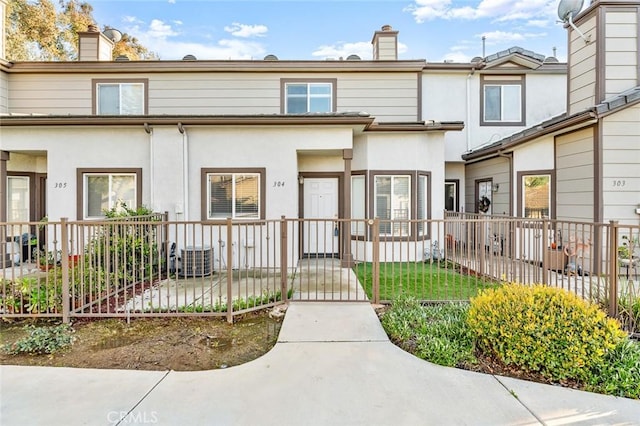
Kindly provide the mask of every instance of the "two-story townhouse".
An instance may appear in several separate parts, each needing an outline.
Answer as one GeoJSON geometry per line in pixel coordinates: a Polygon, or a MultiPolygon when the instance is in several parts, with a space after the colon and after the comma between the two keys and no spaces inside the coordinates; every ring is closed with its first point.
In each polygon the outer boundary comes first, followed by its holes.
{"type": "MultiPolygon", "coordinates": [[[[564,113],[486,146],[477,148],[464,155],[467,171],[467,186],[472,187],[482,180],[498,174],[495,164],[499,161],[506,162],[509,171],[500,183],[500,189],[507,186],[509,197],[504,210],[509,214],[520,217],[546,216],[555,219],[594,222],[606,222],[614,220],[627,224],[638,224],[640,202],[640,2],[636,0],[607,1],[596,0],[574,18],[575,29],[567,24],[569,61],[566,108],[564,113]],[[540,189],[530,183],[534,181],[540,182],[544,193],[543,205],[533,205],[540,197],[529,196],[540,189]],[[474,175],[470,170],[484,169],[484,175],[474,175]]],[[[473,208],[477,197],[467,193],[466,204],[469,209],[473,208]]]]}
{"type": "MultiPolygon", "coordinates": [[[[465,153],[468,188],[505,171],[497,165],[502,161],[508,170],[500,184],[509,188],[506,212],[524,218],[546,217],[564,222],[553,225],[559,244],[564,244],[565,254],[571,255],[571,245],[582,247],[584,259],[575,260],[580,271],[600,273],[606,266],[606,237],[590,224],[616,221],[622,225],[638,225],[640,215],[640,2],[636,0],[595,0],[567,26],[568,34],[569,69],[566,112],[487,146],[465,153]],[[482,170],[483,175],[475,174],[470,170],[482,170]]],[[[467,193],[466,205],[471,208],[476,201],[467,193]]]]}
{"type": "MultiPolygon", "coordinates": [[[[0,221],[35,221],[46,215],[53,221],[65,216],[73,220],[98,218],[121,201],[132,207],[145,205],[157,211],[168,211],[172,220],[206,221],[228,218],[254,220],[281,218],[343,218],[422,219],[443,217],[445,132],[462,130],[462,121],[423,121],[421,110],[420,89],[424,60],[397,60],[397,32],[387,25],[373,36],[374,59],[370,61],[280,61],[271,56],[255,61],[207,61],[186,56],[183,61],[141,61],[111,60],[111,41],[94,27],[80,35],[78,62],[1,62],[2,102],[0,180],[7,186],[0,189],[7,203],[0,203],[0,221]]],[[[307,245],[322,253],[341,251],[332,232],[307,245]]],[[[418,227],[402,227],[395,236],[417,240],[429,239],[429,232],[418,227]]],[[[319,234],[311,230],[303,238],[309,241],[319,234]]]]}
{"type": "Polygon", "coordinates": [[[466,122],[462,132],[450,132],[445,135],[445,209],[452,211],[476,211],[476,204],[465,202],[466,198],[477,199],[486,195],[493,203],[488,210],[498,213],[508,213],[508,185],[504,184],[508,171],[506,158],[497,158],[493,160],[503,166],[500,172],[476,181],[485,171],[466,166],[462,154],[497,141],[511,134],[521,131],[534,124],[559,114],[565,110],[567,66],[552,56],[548,57],[519,47],[513,47],[484,57],[476,57],[469,63],[437,63],[427,62],[424,68],[422,88],[423,116],[438,120],[451,120],[455,117],[466,122]],[[492,191],[496,186],[501,186],[502,191],[492,191]]]}

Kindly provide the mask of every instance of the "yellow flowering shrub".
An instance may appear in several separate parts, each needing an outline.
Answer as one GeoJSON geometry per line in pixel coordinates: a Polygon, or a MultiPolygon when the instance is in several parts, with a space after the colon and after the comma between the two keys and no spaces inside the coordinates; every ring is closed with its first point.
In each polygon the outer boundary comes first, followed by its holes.
{"type": "Polygon", "coordinates": [[[496,354],[506,365],[515,365],[526,370],[540,373],[552,380],[560,380],[570,378],[583,380],[588,377],[592,368],[603,360],[605,354],[626,336],[617,321],[609,317],[598,307],[565,290],[540,285],[528,286],[516,284],[507,284],[498,288],[485,290],[471,300],[468,322],[477,337],[477,343],[481,349],[496,354]]]}

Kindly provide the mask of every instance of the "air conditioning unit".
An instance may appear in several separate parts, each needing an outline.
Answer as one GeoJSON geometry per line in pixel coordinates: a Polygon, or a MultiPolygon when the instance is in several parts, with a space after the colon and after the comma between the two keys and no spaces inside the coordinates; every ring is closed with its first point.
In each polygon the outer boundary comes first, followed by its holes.
{"type": "Polygon", "coordinates": [[[181,250],[181,275],[185,277],[201,277],[210,275],[212,273],[213,257],[213,251],[211,247],[207,246],[201,247],[187,246],[185,249],[181,250]]]}

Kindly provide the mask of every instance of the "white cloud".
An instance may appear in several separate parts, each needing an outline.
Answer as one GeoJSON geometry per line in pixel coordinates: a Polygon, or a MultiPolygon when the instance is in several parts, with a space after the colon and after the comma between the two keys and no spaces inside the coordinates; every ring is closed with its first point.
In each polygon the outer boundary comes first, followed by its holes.
{"type": "Polygon", "coordinates": [[[265,36],[268,30],[268,28],[264,25],[250,25],[242,24],[235,22],[229,26],[225,26],[224,31],[228,32],[237,37],[248,38],[256,36],[261,37],[265,36]]]}
{"type": "MultiPolygon", "coordinates": [[[[129,24],[122,29],[139,40],[140,44],[144,46],[151,51],[157,53],[160,58],[165,60],[180,59],[189,53],[197,57],[195,58],[212,60],[219,59],[262,59],[266,51],[265,47],[260,43],[237,39],[220,39],[205,43],[181,40],[182,34],[169,24],[157,19],[152,20],[148,25],[134,17],[128,17],[123,21],[129,24]]],[[[200,37],[207,37],[203,33],[200,37]]]]}
{"type": "Polygon", "coordinates": [[[322,59],[338,59],[341,57],[346,59],[350,55],[354,54],[363,59],[368,60],[372,58],[372,46],[370,42],[356,42],[352,43],[342,42],[338,42],[332,45],[323,45],[317,48],[312,54],[312,56],[322,59]]]}
{"type": "MultiPolygon", "coordinates": [[[[331,45],[323,45],[317,48],[311,55],[320,59],[337,59],[341,58],[345,59],[350,55],[354,54],[359,56],[362,60],[371,60],[373,48],[371,42],[367,41],[368,42],[355,42],[351,43],[347,42],[337,42],[331,45]]],[[[398,43],[398,54],[402,54],[408,50],[407,46],[399,41],[398,43]]]]}
{"type": "Polygon", "coordinates": [[[178,32],[174,31],[170,25],[166,24],[162,21],[157,19],[153,19],[150,24],[147,33],[150,37],[154,38],[165,39],[166,37],[175,36],[179,34],[178,32]]]}
{"type": "Polygon", "coordinates": [[[436,62],[448,62],[465,63],[469,63],[471,59],[471,56],[470,56],[458,51],[452,51],[454,52],[449,52],[444,55],[445,56],[436,62]]]}
{"type": "Polygon", "coordinates": [[[535,20],[530,20],[525,24],[528,26],[544,28],[548,28],[551,22],[550,20],[534,19],[535,20]]]}
{"type": "Polygon", "coordinates": [[[467,1],[437,0],[415,0],[414,4],[408,6],[404,10],[412,13],[417,23],[435,19],[460,20],[493,19],[498,22],[518,20],[530,20],[535,18],[551,20],[556,10],[557,0],[482,0],[475,6],[469,6],[467,1]]]}
{"type": "Polygon", "coordinates": [[[517,42],[531,39],[547,37],[547,33],[522,33],[516,32],[496,31],[492,31],[474,35],[476,36],[474,37],[481,38],[484,36],[488,45],[493,45],[505,43],[510,42],[517,42]]]}

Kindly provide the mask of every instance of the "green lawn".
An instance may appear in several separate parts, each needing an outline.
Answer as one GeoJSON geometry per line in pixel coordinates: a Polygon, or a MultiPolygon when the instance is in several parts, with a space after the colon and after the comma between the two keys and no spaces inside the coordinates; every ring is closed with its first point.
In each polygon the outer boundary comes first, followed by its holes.
{"type": "MultiPolygon", "coordinates": [[[[494,287],[500,284],[474,274],[465,274],[460,272],[460,268],[450,263],[408,262],[380,263],[380,301],[391,301],[401,294],[425,301],[460,300],[467,300],[478,293],[480,289],[494,287]]],[[[372,290],[373,263],[360,263],[354,267],[354,271],[365,290],[369,298],[373,299],[372,290]]]]}

